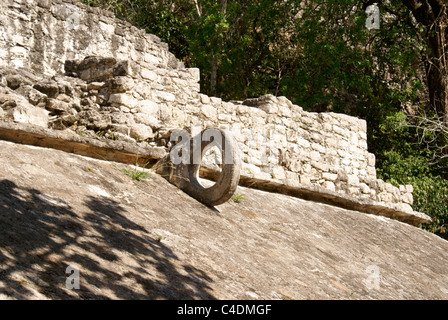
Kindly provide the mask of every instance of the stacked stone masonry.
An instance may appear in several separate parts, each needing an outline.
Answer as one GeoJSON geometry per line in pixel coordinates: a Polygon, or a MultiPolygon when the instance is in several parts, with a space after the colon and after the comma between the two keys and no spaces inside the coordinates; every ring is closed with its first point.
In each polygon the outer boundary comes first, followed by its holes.
{"type": "Polygon", "coordinates": [[[145,145],[169,147],[169,137],[172,129],[218,127],[229,129],[234,135],[242,152],[242,174],[249,177],[280,182],[289,185],[316,185],[335,192],[388,204],[399,205],[403,211],[412,212],[412,186],[394,186],[376,178],[374,155],[368,152],[366,121],[342,114],[307,112],[284,97],[269,95],[243,101],[226,102],[200,93],[198,68],[187,68],[168,50],[168,46],[157,37],[117,19],[109,12],[85,6],[76,1],[46,0],[4,0],[0,4],[0,117],[7,120],[31,123],[60,130],[72,130],[78,133],[104,138],[123,140],[145,145]]]}

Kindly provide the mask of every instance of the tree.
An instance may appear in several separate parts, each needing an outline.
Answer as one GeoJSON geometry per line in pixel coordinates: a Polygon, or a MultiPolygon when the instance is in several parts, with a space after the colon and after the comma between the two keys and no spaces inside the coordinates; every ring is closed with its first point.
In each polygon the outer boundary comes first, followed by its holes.
{"type": "Polygon", "coordinates": [[[417,22],[421,24],[425,27],[428,47],[427,58],[425,61],[425,65],[430,102],[435,109],[438,115],[443,117],[446,123],[448,123],[448,65],[447,61],[448,45],[448,32],[447,28],[448,24],[447,5],[446,1],[442,0],[402,0],[402,3],[411,11],[417,22]]]}

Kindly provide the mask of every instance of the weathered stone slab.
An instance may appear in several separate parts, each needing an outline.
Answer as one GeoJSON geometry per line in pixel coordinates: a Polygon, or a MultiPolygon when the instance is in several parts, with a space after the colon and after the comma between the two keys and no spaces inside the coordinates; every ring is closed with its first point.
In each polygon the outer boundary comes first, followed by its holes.
{"type": "MultiPolygon", "coordinates": [[[[141,163],[153,164],[167,154],[163,148],[143,148],[131,143],[109,140],[98,140],[77,135],[71,132],[50,130],[38,126],[0,122],[0,139],[21,143],[52,148],[101,159],[122,162],[130,164],[141,163]]],[[[282,182],[277,182],[249,177],[241,173],[239,185],[284,194],[305,199],[329,204],[352,210],[381,215],[402,221],[416,226],[422,223],[429,223],[432,219],[425,214],[413,211],[405,211],[398,205],[381,203],[367,199],[356,198],[314,185],[300,184],[296,182],[291,186],[282,182]]],[[[213,180],[218,178],[219,173],[202,166],[200,172],[201,177],[213,180]]]]}
{"type": "Polygon", "coordinates": [[[125,299],[246,300],[318,299],[341,300],[387,300],[448,299],[448,242],[424,230],[387,218],[308,201],[285,195],[242,187],[237,188],[240,202],[227,202],[215,208],[204,206],[150,170],[146,179],[137,182],[118,169],[136,170],[133,166],[85,157],[53,149],[22,145],[0,140],[0,298],[24,300],[39,299],[60,300],[125,299]],[[80,289],[71,290],[65,285],[70,280],[67,266],[76,267],[80,276],[80,289]]]}
{"type": "Polygon", "coordinates": [[[138,163],[143,164],[148,162],[152,163],[166,155],[166,151],[162,148],[150,147],[146,148],[130,143],[105,139],[100,140],[81,136],[69,131],[57,131],[44,128],[33,125],[21,124],[16,124],[8,122],[0,122],[0,139],[9,141],[37,146],[52,148],[68,152],[105,160],[134,164],[138,163]]]}

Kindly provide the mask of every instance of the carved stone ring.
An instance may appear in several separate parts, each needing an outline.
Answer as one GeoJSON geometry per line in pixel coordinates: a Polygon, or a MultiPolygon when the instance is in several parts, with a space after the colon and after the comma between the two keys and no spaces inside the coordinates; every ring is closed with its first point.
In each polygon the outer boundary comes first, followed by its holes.
{"type": "Polygon", "coordinates": [[[212,128],[203,130],[200,134],[189,139],[185,139],[174,146],[169,154],[160,160],[156,165],[156,172],[161,175],[171,183],[202,203],[209,206],[215,206],[223,203],[230,199],[236,190],[239,181],[241,164],[240,152],[236,142],[230,132],[220,129],[212,128]],[[202,158],[208,149],[215,146],[221,151],[222,159],[221,171],[215,184],[209,187],[203,186],[199,180],[199,174],[202,158]],[[179,151],[181,154],[179,159],[179,151]]]}

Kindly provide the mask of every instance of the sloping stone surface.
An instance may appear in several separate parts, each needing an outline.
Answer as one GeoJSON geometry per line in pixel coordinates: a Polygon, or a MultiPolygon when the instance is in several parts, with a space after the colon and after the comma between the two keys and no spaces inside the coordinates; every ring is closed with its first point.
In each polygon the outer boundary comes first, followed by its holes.
{"type": "Polygon", "coordinates": [[[128,165],[88,158],[61,151],[0,141],[0,289],[0,298],[7,299],[291,299],[448,299],[448,242],[423,230],[398,221],[277,194],[241,187],[236,191],[245,198],[239,203],[231,202],[212,208],[204,206],[153,173],[144,181],[134,181],[118,169],[128,165]],[[66,289],[66,266],[76,266],[80,272],[80,290],[66,289]]]}
{"type": "MultiPolygon", "coordinates": [[[[163,147],[139,146],[130,142],[82,136],[69,130],[64,131],[47,129],[35,125],[0,121],[0,139],[29,145],[52,148],[103,160],[114,161],[129,164],[136,164],[151,167],[168,153],[163,147]]],[[[311,200],[344,208],[388,217],[417,226],[423,223],[431,222],[431,217],[421,212],[403,210],[400,205],[388,205],[367,199],[337,193],[315,185],[304,185],[288,179],[285,183],[252,178],[242,174],[239,180],[239,185],[261,190],[289,195],[307,200],[311,200]]],[[[200,169],[200,177],[216,181],[221,173],[211,166],[203,165],[200,169]]]]}

